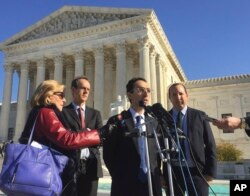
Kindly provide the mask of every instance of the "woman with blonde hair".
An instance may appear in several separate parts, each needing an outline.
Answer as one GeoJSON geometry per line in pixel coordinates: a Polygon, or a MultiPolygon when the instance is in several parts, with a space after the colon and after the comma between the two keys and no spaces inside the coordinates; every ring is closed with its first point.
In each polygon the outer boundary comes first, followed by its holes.
{"type": "Polygon", "coordinates": [[[74,162],[75,156],[76,156],[72,150],[87,147],[93,146],[101,144],[102,139],[104,139],[108,134],[109,130],[107,125],[97,130],[93,130],[81,132],[73,132],[69,129],[66,121],[63,116],[61,112],[66,101],[64,94],[64,85],[55,80],[45,80],[38,86],[33,95],[30,102],[32,109],[29,114],[24,130],[19,141],[22,143],[27,143],[33,125],[35,122],[35,127],[34,131],[33,140],[40,143],[51,147],[63,153],[69,157],[71,161],[69,161],[68,165],[63,174],[62,178],[64,185],[68,183],[73,177],[72,171],[76,171],[72,168],[76,166],[74,162]]]}

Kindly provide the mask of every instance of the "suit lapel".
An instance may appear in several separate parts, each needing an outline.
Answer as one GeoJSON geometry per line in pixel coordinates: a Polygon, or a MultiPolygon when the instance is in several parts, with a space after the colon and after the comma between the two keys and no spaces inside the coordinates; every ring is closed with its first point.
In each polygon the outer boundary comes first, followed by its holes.
{"type": "MultiPolygon", "coordinates": [[[[128,109],[126,116],[127,114],[127,118],[124,120],[126,125],[128,129],[128,133],[129,132],[131,133],[135,131],[135,124],[131,114],[129,110],[128,109]]],[[[139,154],[138,142],[137,137],[133,137],[131,138],[133,142],[137,152],[139,154]]]]}
{"type": "Polygon", "coordinates": [[[193,129],[193,125],[194,121],[193,119],[192,110],[189,109],[191,108],[187,108],[187,121],[188,133],[188,137],[190,138],[191,139],[191,137],[189,137],[190,135],[193,135],[191,133],[193,129]]]}
{"type": "Polygon", "coordinates": [[[92,114],[91,116],[91,111],[86,105],[85,110],[85,119],[86,129],[88,126],[88,122],[91,122],[92,119],[91,118],[92,114]]]}
{"type": "Polygon", "coordinates": [[[74,121],[76,121],[79,127],[81,127],[81,123],[79,118],[74,108],[72,103],[71,103],[68,108],[68,112],[69,112],[74,121]]]}

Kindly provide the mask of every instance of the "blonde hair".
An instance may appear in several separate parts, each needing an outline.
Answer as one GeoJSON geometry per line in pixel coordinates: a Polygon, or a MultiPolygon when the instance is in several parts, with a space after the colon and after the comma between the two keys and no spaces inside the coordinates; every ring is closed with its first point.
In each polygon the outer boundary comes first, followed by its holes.
{"type": "Polygon", "coordinates": [[[61,92],[64,90],[65,86],[61,83],[55,80],[45,80],[37,87],[31,99],[30,103],[31,107],[40,106],[46,106],[51,105],[50,96],[54,94],[56,92],[61,92]]]}

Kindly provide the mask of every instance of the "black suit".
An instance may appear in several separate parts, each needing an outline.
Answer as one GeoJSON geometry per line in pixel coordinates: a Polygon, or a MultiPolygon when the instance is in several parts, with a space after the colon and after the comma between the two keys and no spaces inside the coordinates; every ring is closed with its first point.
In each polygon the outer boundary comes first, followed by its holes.
{"type": "MultiPolygon", "coordinates": [[[[249,116],[247,117],[246,118],[246,122],[248,125],[249,128],[250,126],[250,116],[249,116]]],[[[250,137],[250,129],[245,129],[246,132],[249,137],[250,137]]]]}
{"type": "MultiPolygon", "coordinates": [[[[140,157],[138,149],[137,137],[132,137],[124,136],[123,133],[128,133],[134,130],[135,124],[130,111],[125,111],[121,113],[124,120],[124,122],[121,126],[120,120],[117,120],[117,116],[111,117],[107,123],[114,123],[118,125],[118,128],[112,132],[103,145],[103,155],[104,161],[109,171],[112,178],[111,195],[114,196],[148,196],[148,186],[147,182],[143,183],[138,180],[138,173],[140,165],[140,157]]],[[[152,180],[152,184],[154,196],[161,196],[160,173],[160,166],[159,157],[157,151],[156,143],[154,138],[148,138],[148,143],[150,162],[152,180]]],[[[153,123],[147,123],[146,128],[147,132],[151,134],[153,127],[157,128],[157,122],[150,117],[145,115],[145,122],[151,121],[153,123]]]]}
{"type": "MultiPolygon", "coordinates": [[[[193,157],[203,175],[206,175],[214,177],[216,176],[216,169],[217,165],[216,154],[216,146],[212,131],[210,126],[208,122],[204,120],[205,113],[201,111],[188,107],[186,115],[187,115],[187,124],[188,134],[187,136],[190,142],[191,151],[193,152],[194,157],[193,157]]],[[[192,167],[190,171],[199,196],[208,195],[208,187],[205,180],[202,179],[196,167],[192,167]]],[[[173,178],[174,186],[174,192],[176,196],[183,195],[179,191],[177,185],[178,183],[183,185],[183,176],[182,178],[180,167],[173,165],[173,172],[177,178],[173,178]]],[[[165,176],[167,176],[167,169],[165,165],[164,172],[165,176]]],[[[189,195],[194,195],[194,191],[189,191],[189,195]]],[[[188,176],[186,169],[185,172],[186,176],[188,176]]],[[[189,184],[187,185],[190,187],[193,185],[189,184]]],[[[169,112],[172,114],[172,111],[169,112]]],[[[191,181],[189,180],[188,184],[191,181]]]]}
{"type": "MultiPolygon", "coordinates": [[[[77,191],[79,196],[81,195],[88,196],[93,195],[91,196],[96,195],[97,190],[98,186],[98,179],[103,176],[101,163],[100,154],[98,147],[93,147],[89,148],[91,156],[92,157],[86,160],[87,161],[82,160],[78,160],[80,159],[80,153],[79,149],[77,152],[77,156],[76,161],[78,165],[77,168],[79,174],[77,180],[77,191]]],[[[85,113],[85,120],[86,128],[93,129],[99,128],[102,127],[102,121],[100,112],[92,108],[86,106],[85,113]]],[[[72,131],[80,131],[81,127],[81,123],[72,103],[63,108],[63,113],[72,131]]]]}

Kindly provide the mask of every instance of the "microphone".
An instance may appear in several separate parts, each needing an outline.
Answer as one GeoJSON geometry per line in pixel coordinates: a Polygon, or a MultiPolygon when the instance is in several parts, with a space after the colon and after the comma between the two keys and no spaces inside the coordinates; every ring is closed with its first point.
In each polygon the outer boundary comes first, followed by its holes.
{"type": "Polygon", "coordinates": [[[157,104],[153,104],[151,108],[152,108],[152,111],[155,116],[161,121],[163,121],[169,125],[171,125],[171,127],[174,123],[174,121],[172,115],[164,109],[162,105],[159,103],[155,103],[157,104]]]}
{"type": "Polygon", "coordinates": [[[152,117],[156,117],[153,112],[152,110],[152,106],[146,106],[144,102],[145,101],[140,100],[142,101],[139,101],[139,106],[144,108],[144,109],[146,113],[151,115],[152,117]]]}

